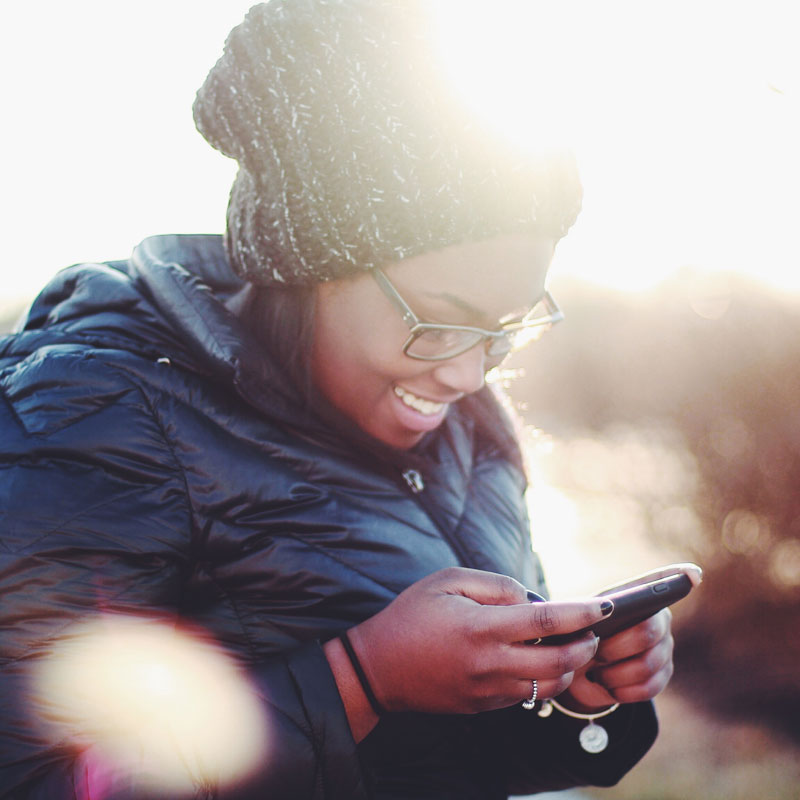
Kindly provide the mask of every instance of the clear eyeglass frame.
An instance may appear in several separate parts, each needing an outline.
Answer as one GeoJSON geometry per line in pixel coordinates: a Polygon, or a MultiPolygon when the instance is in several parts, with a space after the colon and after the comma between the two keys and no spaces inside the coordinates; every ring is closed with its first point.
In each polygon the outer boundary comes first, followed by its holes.
{"type": "Polygon", "coordinates": [[[565,318],[549,291],[545,293],[520,322],[507,325],[495,331],[469,326],[425,323],[420,320],[383,271],[377,267],[370,271],[379,287],[397,310],[410,330],[408,338],[403,346],[404,354],[415,359],[425,361],[441,361],[456,357],[483,342],[488,357],[498,364],[508,355],[539,339],[550,327],[565,318]]]}

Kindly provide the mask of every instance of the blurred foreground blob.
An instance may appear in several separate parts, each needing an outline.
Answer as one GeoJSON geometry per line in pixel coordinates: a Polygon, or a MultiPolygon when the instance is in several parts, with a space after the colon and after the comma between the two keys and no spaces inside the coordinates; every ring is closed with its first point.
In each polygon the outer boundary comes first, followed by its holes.
{"type": "Polygon", "coordinates": [[[709,320],[719,320],[727,313],[733,300],[733,286],[730,276],[722,272],[704,271],[698,271],[689,284],[688,297],[690,307],[699,317],[709,320]]]}
{"type": "Polygon", "coordinates": [[[47,736],[55,744],[83,752],[79,780],[85,797],[105,797],[126,786],[157,797],[192,795],[199,789],[211,790],[239,784],[264,761],[267,743],[265,719],[255,692],[234,662],[217,645],[159,622],[131,617],[104,616],[71,629],[59,641],[36,674],[35,702],[47,736]]]}

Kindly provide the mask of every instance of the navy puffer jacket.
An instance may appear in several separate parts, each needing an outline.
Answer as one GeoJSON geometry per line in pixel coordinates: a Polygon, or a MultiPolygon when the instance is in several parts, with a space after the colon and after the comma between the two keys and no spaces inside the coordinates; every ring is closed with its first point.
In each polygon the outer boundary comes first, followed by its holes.
{"type": "Polygon", "coordinates": [[[656,722],[650,703],[623,708],[606,721],[612,743],[602,755],[586,755],[576,743],[581,723],[556,715],[544,720],[517,707],[478,716],[387,715],[362,745],[356,746],[320,643],[379,611],[407,586],[440,568],[458,565],[512,575],[531,588],[544,591],[541,571],[530,546],[521,473],[474,434],[472,422],[457,406],[426,444],[424,490],[415,493],[399,469],[378,468],[314,421],[302,417],[281,373],[223,303],[243,285],[227,266],[220,236],[165,236],[146,240],[127,261],[76,266],[61,272],[36,300],[21,331],[0,341],[0,797],[54,800],[78,797],[75,753],[41,739],[29,693],[29,672],[71,623],[99,613],[139,613],[192,623],[237,657],[254,683],[271,728],[269,759],[247,786],[220,793],[212,786],[198,786],[194,797],[311,798],[493,798],[585,783],[612,784],[640,758],[655,738],[656,722]]]}

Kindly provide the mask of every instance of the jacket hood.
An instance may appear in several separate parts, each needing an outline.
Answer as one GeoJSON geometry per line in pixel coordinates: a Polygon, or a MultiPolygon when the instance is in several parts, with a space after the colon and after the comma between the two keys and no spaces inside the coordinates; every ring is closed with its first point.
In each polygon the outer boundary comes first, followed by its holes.
{"type": "Polygon", "coordinates": [[[298,398],[281,376],[282,370],[225,304],[247,284],[230,269],[221,235],[163,235],[147,238],[135,248],[129,260],[74,265],[59,272],[34,301],[18,334],[8,339],[0,349],[3,355],[25,356],[42,347],[54,344],[121,350],[153,360],[164,358],[184,369],[225,382],[233,382],[242,397],[272,418],[285,423],[297,423],[298,398]]]}
{"type": "Polygon", "coordinates": [[[158,352],[175,360],[195,362],[194,366],[204,365],[204,370],[233,362],[236,321],[223,306],[226,297],[240,288],[242,282],[228,269],[220,236],[188,236],[168,235],[148,238],[136,247],[129,260],[77,264],[59,271],[35,299],[21,325],[25,340],[37,347],[40,343],[34,333],[57,338],[59,343],[92,344],[102,348],[115,348],[147,355],[158,352]]]}

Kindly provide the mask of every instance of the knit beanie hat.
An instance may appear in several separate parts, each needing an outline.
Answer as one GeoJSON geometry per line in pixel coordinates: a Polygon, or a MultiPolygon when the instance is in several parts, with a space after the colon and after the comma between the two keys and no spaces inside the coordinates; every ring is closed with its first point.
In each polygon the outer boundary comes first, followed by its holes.
{"type": "Polygon", "coordinates": [[[228,206],[226,243],[231,264],[242,277],[256,284],[300,284],[335,279],[455,244],[487,239],[506,233],[543,230],[557,239],[564,235],[577,216],[582,195],[572,156],[562,152],[521,153],[479,121],[448,81],[432,41],[433,25],[422,0],[273,0],[253,7],[227,39],[224,52],[196,96],[193,113],[198,130],[215,147],[240,165],[228,206]]]}

